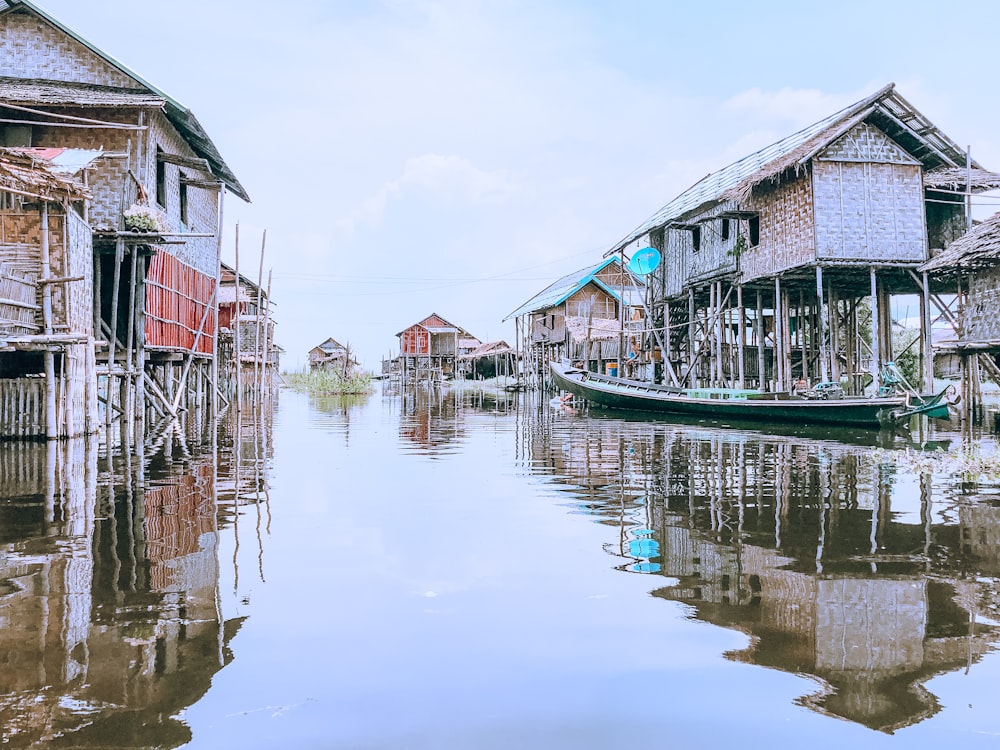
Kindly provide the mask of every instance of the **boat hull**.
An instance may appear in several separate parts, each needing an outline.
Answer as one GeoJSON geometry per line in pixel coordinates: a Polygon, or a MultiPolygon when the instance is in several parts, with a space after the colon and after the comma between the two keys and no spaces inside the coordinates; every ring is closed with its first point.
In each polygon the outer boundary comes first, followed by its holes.
{"type": "Polygon", "coordinates": [[[806,399],[787,395],[755,398],[709,398],[687,395],[683,390],[626,380],[566,367],[554,362],[549,364],[554,385],[600,407],[719,419],[732,419],[804,424],[853,425],[878,428],[890,421],[892,412],[905,407],[906,397],[874,398],[806,399]]]}

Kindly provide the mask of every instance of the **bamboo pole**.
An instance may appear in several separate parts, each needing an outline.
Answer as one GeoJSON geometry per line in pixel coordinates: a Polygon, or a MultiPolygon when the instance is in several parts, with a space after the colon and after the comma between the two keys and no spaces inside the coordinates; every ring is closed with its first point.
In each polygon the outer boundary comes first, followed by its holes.
{"type": "Polygon", "coordinates": [[[254,347],[255,353],[254,365],[255,369],[254,378],[258,391],[254,399],[259,403],[260,399],[260,394],[259,389],[261,382],[261,375],[263,366],[260,361],[261,347],[261,320],[263,272],[263,268],[266,239],[266,228],[262,234],[257,287],[257,308],[256,313],[257,319],[255,345],[254,347]]]}
{"type": "MultiPolygon", "coordinates": [[[[217,419],[219,412],[218,396],[219,372],[219,334],[218,305],[215,305],[215,322],[212,343],[212,357],[210,377],[212,385],[211,412],[213,420],[217,419]]],[[[224,201],[226,193],[224,184],[220,190],[217,218],[216,258],[215,269],[216,273],[215,284],[217,291],[221,283],[221,260],[223,236],[224,201]]]]}
{"type": "Polygon", "coordinates": [[[763,310],[763,300],[761,291],[758,289],[756,293],[756,318],[755,322],[758,368],[758,388],[762,391],[767,391],[766,382],[765,333],[765,329],[763,310]]]}
{"type": "MultiPolygon", "coordinates": [[[[45,375],[46,402],[45,413],[45,430],[46,438],[50,440],[56,438],[58,434],[55,375],[54,366],[54,353],[47,348],[43,355],[45,375]]],[[[48,217],[48,201],[42,201],[40,212],[41,228],[41,279],[46,282],[51,276],[48,217]]],[[[42,305],[43,327],[45,335],[52,335],[52,306],[51,285],[47,283],[42,286],[42,305]]]]}
{"type": "Polygon", "coordinates": [[[241,410],[241,377],[240,322],[241,306],[240,293],[241,289],[239,269],[239,224],[235,225],[235,267],[236,299],[234,309],[234,343],[235,387],[234,399],[237,415],[241,410]]]}
{"type": "Polygon", "coordinates": [[[267,287],[264,315],[263,350],[263,361],[261,369],[261,381],[259,384],[259,390],[263,393],[264,377],[265,371],[268,376],[268,394],[273,388],[273,373],[269,370],[270,335],[269,307],[270,303],[272,273],[273,269],[269,269],[267,287]]]}

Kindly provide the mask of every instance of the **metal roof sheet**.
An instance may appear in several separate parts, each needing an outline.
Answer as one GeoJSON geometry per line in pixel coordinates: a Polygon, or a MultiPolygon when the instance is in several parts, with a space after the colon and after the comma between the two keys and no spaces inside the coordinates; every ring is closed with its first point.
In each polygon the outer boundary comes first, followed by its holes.
{"type": "MultiPolygon", "coordinates": [[[[559,279],[506,316],[503,321],[528,313],[535,312],[557,306],[591,282],[595,283],[620,302],[622,298],[622,288],[610,286],[597,278],[597,274],[608,266],[619,261],[617,257],[610,257],[596,264],[566,275],[559,279]]],[[[633,305],[640,304],[644,297],[644,288],[639,284],[630,284],[624,288],[626,304],[633,305]]]]}

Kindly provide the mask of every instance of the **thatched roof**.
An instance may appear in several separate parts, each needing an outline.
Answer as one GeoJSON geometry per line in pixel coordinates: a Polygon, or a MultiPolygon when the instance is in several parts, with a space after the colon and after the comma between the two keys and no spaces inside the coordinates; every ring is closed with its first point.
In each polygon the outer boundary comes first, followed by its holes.
{"type": "Polygon", "coordinates": [[[7,191],[50,200],[78,200],[90,197],[85,185],[73,176],[60,171],[48,161],[33,153],[31,149],[0,148],[0,191],[7,191]]]}
{"type": "Polygon", "coordinates": [[[920,271],[928,271],[939,277],[970,272],[994,266],[1000,261],[1000,211],[976,226],[920,267],[920,271]]]}
{"type": "Polygon", "coordinates": [[[954,191],[964,191],[971,187],[973,191],[979,191],[1000,188],[1000,174],[980,168],[948,167],[929,171],[924,173],[924,183],[926,187],[954,191]]]}
{"type": "Polygon", "coordinates": [[[459,357],[460,360],[474,360],[488,357],[497,356],[510,353],[514,351],[506,342],[501,340],[501,341],[482,343],[472,351],[459,357]]]}
{"type": "MultiPolygon", "coordinates": [[[[944,180],[950,175],[943,170],[965,169],[966,153],[896,92],[894,84],[889,84],[877,92],[806,128],[708,175],[668,203],[614,246],[609,252],[616,252],[653,230],[684,219],[690,214],[724,202],[746,203],[755,188],[767,182],[778,183],[790,173],[794,175],[808,169],[812,159],[839,138],[864,121],[885,133],[923,167],[925,174],[937,174],[944,180]]],[[[988,189],[1000,176],[982,169],[981,165],[972,160],[971,166],[981,180],[974,185],[974,189],[988,189]]],[[[964,175],[960,185],[966,185],[964,175]]]]}

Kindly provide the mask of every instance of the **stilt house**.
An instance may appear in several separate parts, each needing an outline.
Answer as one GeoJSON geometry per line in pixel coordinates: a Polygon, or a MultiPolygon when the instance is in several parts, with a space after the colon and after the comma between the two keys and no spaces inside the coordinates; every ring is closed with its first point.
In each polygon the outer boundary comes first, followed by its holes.
{"type": "Polygon", "coordinates": [[[308,352],[310,370],[328,369],[337,370],[349,370],[359,364],[353,357],[348,348],[331,337],[313,348],[308,352]]]}
{"type": "Polygon", "coordinates": [[[99,340],[97,358],[107,425],[122,416],[142,427],[147,411],[174,415],[182,400],[202,403],[210,389],[215,342],[222,196],[227,190],[245,201],[249,197],[191,111],[28,0],[0,0],[0,146],[79,149],[98,153],[83,172],[89,198],[77,207],[78,217],[91,233],[94,252],[93,267],[87,271],[93,282],[92,314],[94,333],[99,340]]]}
{"type": "Polygon", "coordinates": [[[519,338],[530,368],[542,373],[548,361],[566,358],[579,362],[592,371],[605,371],[607,365],[617,366],[623,340],[627,352],[639,352],[645,316],[645,285],[625,268],[618,257],[609,257],[598,263],[562,277],[510,313],[504,320],[515,319],[519,338]]]}
{"type": "Polygon", "coordinates": [[[678,196],[617,243],[610,252],[626,254],[649,246],[658,250],[664,262],[650,275],[652,330],[663,337],[666,354],[656,379],[674,384],[729,386],[787,390],[795,380],[843,382],[848,391],[859,392],[880,374],[882,365],[894,358],[890,317],[892,294],[917,294],[921,302],[920,381],[912,386],[931,386],[931,308],[941,290],[920,269],[935,248],[944,249],[967,230],[967,195],[1000,186],[1000,175],[985,170],[890,86],[800,131],[711,174],[678,196]]]}
{"type": "Polygon", "coordinates": [[[218,363],[220,386],[227,399],[236,396],[237,374],[241,383],[242,392],[252,402],[260,393],[273,395],[277,386],[277,376],[280,366],[280,349],[275,343],[274,306],[269,294],[270,284],[267,291],[227,264],[220,262],[220,278],[218,292],[218,363]],[[240,351],[239,367],[234,353],[240,351]]]}
{"type": "Polygon", "coordinates": [[[398,333],[400,370],[404,379],[436,379],[444,377],[453,377],[457,374],[458,355],[474,350],[481,342],[462,328],[450,323],[435,313],[432,314],[398,333]]]}
{"type": "Polygon", "coordinates": [[[942,306],[943,318],[952,325],[954,337],[935,346],[939,357],[957,357],[962,382],[966,389],[966,401],[975,404],[981,400],[980,365],[990,378],[1000,383],[1000,291],[1000,212],[974,227],[921,267],[921,271],[929,274],[937,284],[954,291],[949,304],[942,306]]]}

